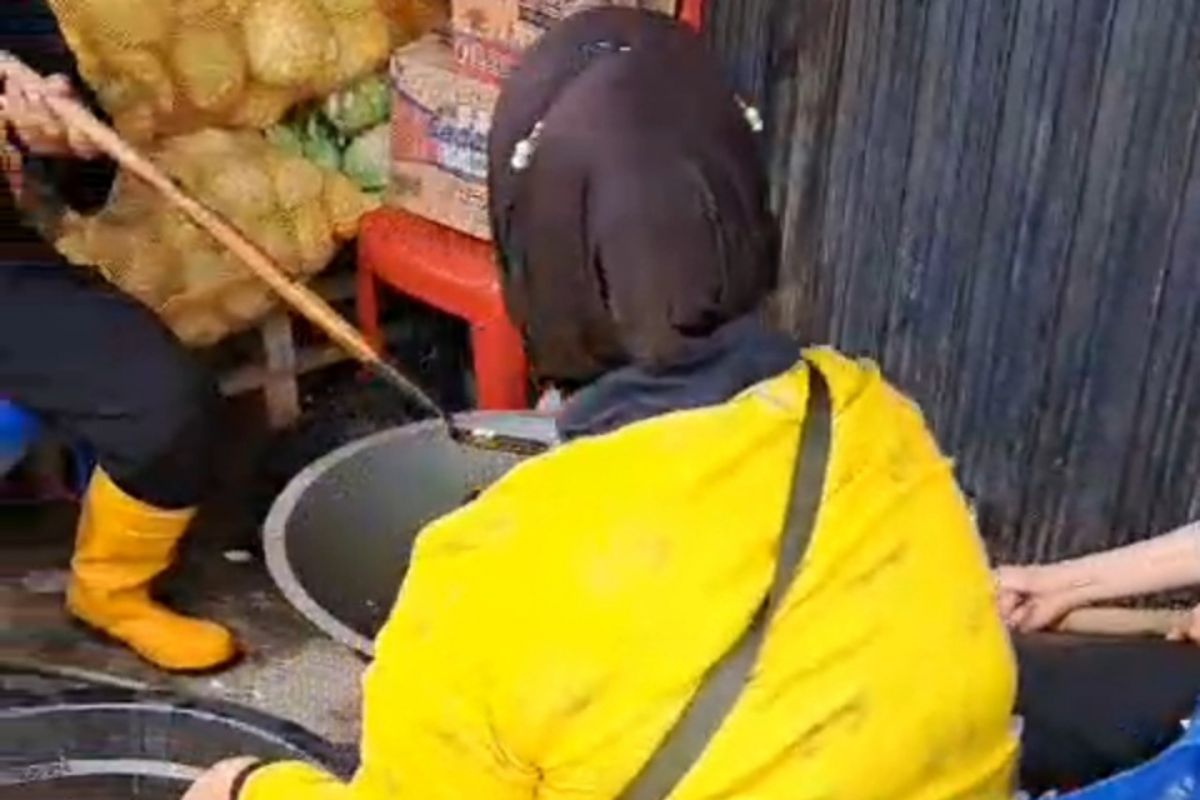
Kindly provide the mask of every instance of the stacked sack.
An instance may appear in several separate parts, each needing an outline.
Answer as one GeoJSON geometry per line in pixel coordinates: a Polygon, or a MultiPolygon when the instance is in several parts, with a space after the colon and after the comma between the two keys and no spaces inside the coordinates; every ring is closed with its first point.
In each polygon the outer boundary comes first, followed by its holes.
{"type": "MultiPolygon", "coordinates": [[[[108,279],[155,310],[187,345],[205,346],[260,319],[274,304],[273,294],[236,259],[139,181],[122,173],[104,210],[91,217],[72,215],[65,220],[58,248],[73,262],[98,268],[108,279]]],[[[308,277],[327,265],[340,242],[354,237],[359,219],[375,202],[344,176],[272,146],[260,132],[210,129],[165,140],[153,151],[152,158],[193,195],[225,215],[294,277],[308,277]]]]}
{"type": "Polygon", "coordinates": [[[340,85],[377,69],[388,58],[394,35],[411,39],[437,11],[434,0],[52,0],[52,5],[86,78],[122,134],[137,141],[214,126],[262,129],[276,122],[298,101],[326,95],[340,85]]]}
{"type": "MultiPolygon", "coordinates": [[[[230,220],[294,276],[307,277],[327,266],[340,242],[354,237],[360,216],[377,204],[366,181],[356,183],[337,171],[341,166],[311,160],[305,151],[280,149],[261,132],[275,125],[298,103],[359,95],[384,79],[374,77],[394,46],[421,34],[446,14],[444,0],[50,0],[82,72],[119,130],[197,197],[230,220]]],[[[158,312],[186,344],[206,345],[257,322],[274,303],[270,290],[207,236],[163,204],[152,191],[122,173],[106,208],[94,218],[68,216],[57,247],[75,264],[98,268],[114,283],[158,312]]],[[[371,109],[375,119],[387,119],[387,110],[371,109]]]]}

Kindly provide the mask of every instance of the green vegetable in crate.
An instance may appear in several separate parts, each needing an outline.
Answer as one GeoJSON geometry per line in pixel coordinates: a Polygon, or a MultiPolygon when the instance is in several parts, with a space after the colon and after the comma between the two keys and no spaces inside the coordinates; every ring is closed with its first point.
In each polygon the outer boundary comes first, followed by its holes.
{"type": "Polygon", "coordinates": [[[384,122],[356,138],[345,152],[342,163],[342,171],[362,189],[368,192],[378,192],[386,188],[388,182],[390,166],[390,125],[384,122]]]}
{"type": "Polygon", "coordinates": [[[356,135],[388,120],[390,113],[390,89],[386,77],[381,74],[373,74],[348,87],[329,96],[323,105],[324,115],[337,130],[346,135],[356,135]]]}
{"type": "Polygon", "coordinates": [[[318,113],[312,113],[308,117],[304,127],[303,142],[303,155],[318,165],[336,171],[341,170],[342,155],[337,133],[318,113]]]}
{"type": "Polygon", "coordinates": [[[370,76],[331,96],[321,103],[296,110],[282,123],[271,128],[266,135],[270,142],[289,154],[300,155],[317,165],[345,174],[363,191],[376,194],[386,188],[389,171],[390,132],[388,123],[390,116],[390,89],[386,75],[378,74],[370,76]]]}
{"type": "Polygon", "coordinates": [[[304,140],[301,134],[291,126],[281,124],[272,127],[266,133],[267,140],[281,151],[290,155],[299,156],[304,156],[304,140]]]}

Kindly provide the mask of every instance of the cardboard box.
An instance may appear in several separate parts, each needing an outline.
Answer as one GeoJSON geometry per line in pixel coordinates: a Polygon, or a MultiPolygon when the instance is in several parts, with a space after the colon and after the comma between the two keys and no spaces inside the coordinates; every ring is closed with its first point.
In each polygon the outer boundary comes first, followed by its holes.
{"type": "Polygon", "coordinates": [[[443,39],[433,34],[395,52],[390,67],[393,92],[392,125],[392,175],[388,203],[482,239],[490,239],[486,184],[487,164],[487,140],[493,110],[500,90],[495,83],[463,74],[456,64],[452,47],[443,39]]]}
{"type": "Polygon", "coordinates": [[[520,52],[531,45],[550,27],[573,13],[596,6],[612,5],[644,8],[672,15],[677,12],[678,0],[451,0],[451,25],[456,59],[474,74],[494,80],[503,78],[517,61],[520,52]]]}

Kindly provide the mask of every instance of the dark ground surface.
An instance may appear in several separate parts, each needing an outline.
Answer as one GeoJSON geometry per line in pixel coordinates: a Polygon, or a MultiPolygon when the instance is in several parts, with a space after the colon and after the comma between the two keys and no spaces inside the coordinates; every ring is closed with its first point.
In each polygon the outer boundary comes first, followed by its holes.
{"type": "Polygon", "coordinates": [[[0,660],[103,674],[153,686],[235,701],[294,721],[335,742],[353,742],[357,737],[359,709],[358,680],[364,664],[356,655],[328,639],[295,613],[274,587],[260,559],[235,564],[226,557],[228,543],[237,547],[252,533],[212,517],[193,531],[192,540],[179,566],[163,583],[164,596],[180,609],[217,619],[233,627],[246,648],[248,655],[231,670],[207,676],[175,677],[164,675],[126,651],[73,623],[62,608],[76,510],[69,503],[46,507],[0,510],[0,535],[4,556],[0,563],[0,660]]]}

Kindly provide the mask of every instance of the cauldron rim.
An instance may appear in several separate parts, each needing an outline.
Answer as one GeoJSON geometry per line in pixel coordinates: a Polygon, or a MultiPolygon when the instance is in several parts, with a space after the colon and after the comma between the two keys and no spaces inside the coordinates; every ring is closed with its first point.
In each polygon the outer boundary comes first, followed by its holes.
{"type": "MultiPolygon", "coordinates": [[[[352,774],[354,767],[336,747],[297,723],[239,704],[215,698],[187,696],[168,689],[128,689],[113,685],[97,685],[81,688],[69,688],[47,693],[18,691],[6,692],[0,698],[0,719],[18,720],[53,714],[123,710],[187,717],[211,724],[216,723],[252,732],[253,737],[279,751],[279,756],[303,760],[330,771],[344,779],[352,774]]],[[[9,785],[6,781],[21,785],[20,775],[27,770],[39,775],[38,768],[52,762],[32,762],[28,764],[6,763],[0,771],[0,786],[9,785]]],[[[210,765],[190,765],[162,762],[163,777],[174,770],[174,779],[194,779],[196,771],[210,765]]]]}
{"type": "MultiPolygon", "coordinates": [[[[335,640],[369,659],[374,656],[374,642],[339,619],[314,600],[297,577],[287,557],[287,532],[292,516],[301,500],[313,485],[332,469],[362,452],[394,438],[410,438],[415,431],[437,428],[443,423],[434,419],[427,419],[370,434],[337,448],[312,462],[291,479],[273,503],[263,525],[262,532],[264,555],[269,574],[288,602],[306,619],[335,640]]],[[[486,428],[506,428],[505,421],[515,422],[519,435],[527,436],[531,433],[521,422],[545,425],[547,445],[554,442],[553,419],[534,411],[476,411],[456,415],[456,420],[465,427],[486,428]]]]}

